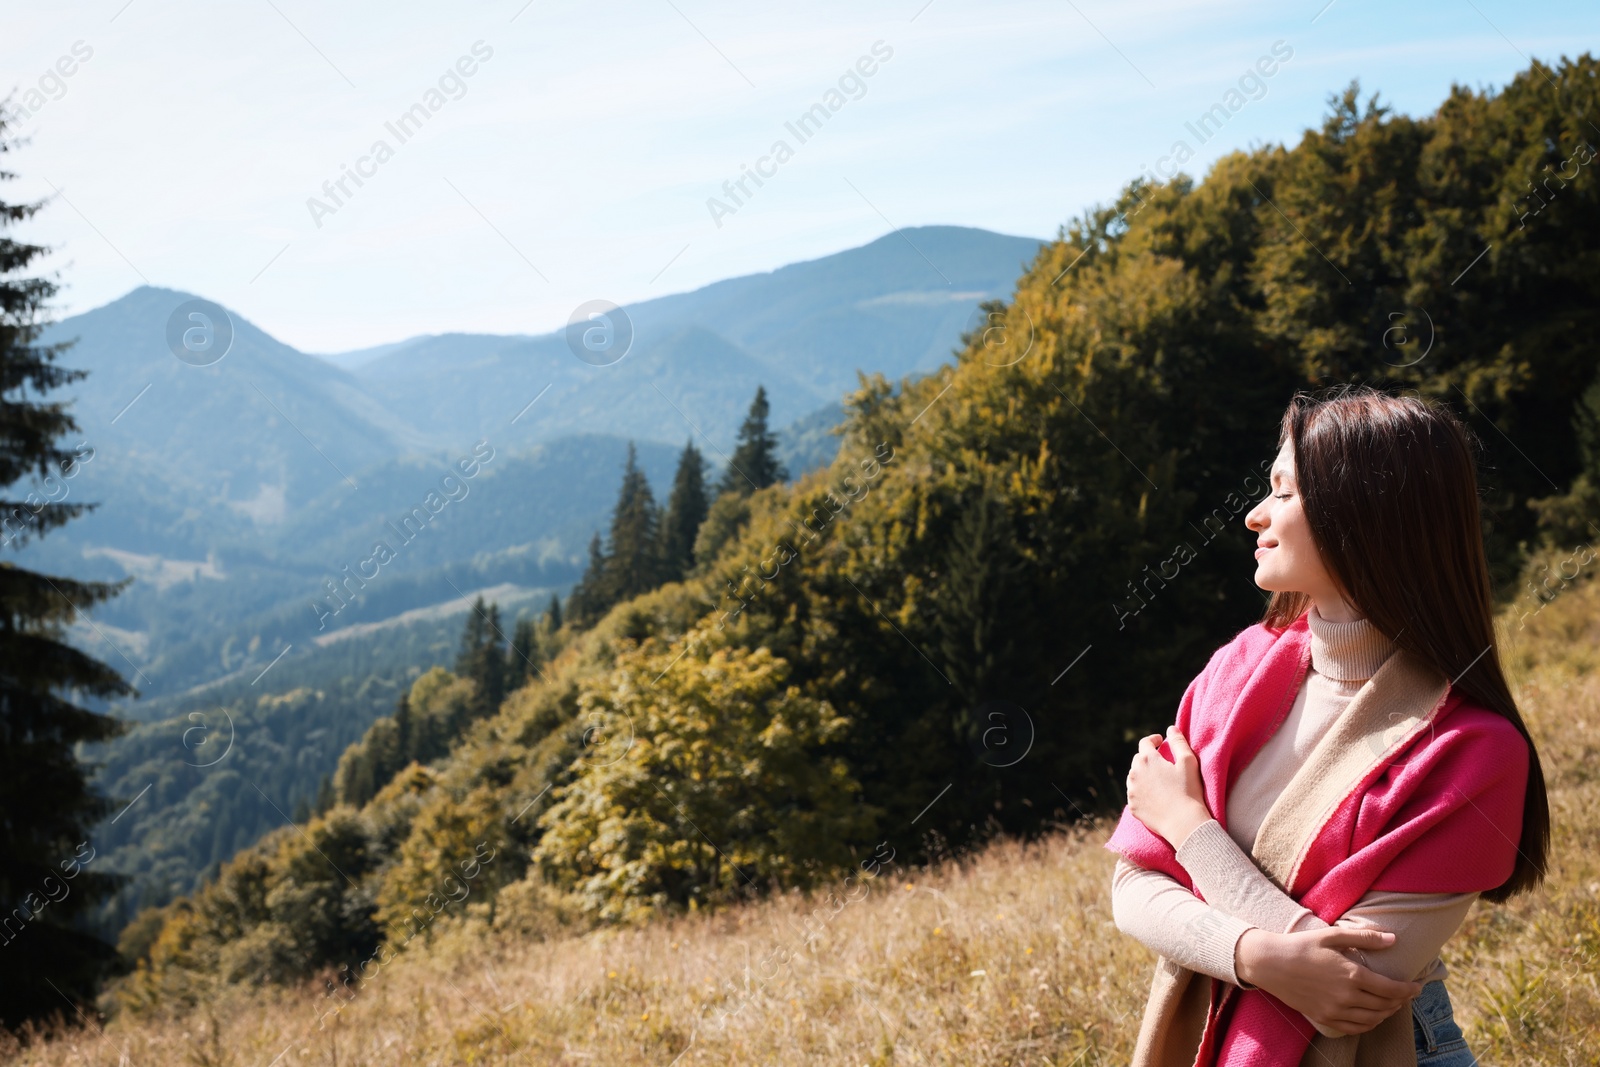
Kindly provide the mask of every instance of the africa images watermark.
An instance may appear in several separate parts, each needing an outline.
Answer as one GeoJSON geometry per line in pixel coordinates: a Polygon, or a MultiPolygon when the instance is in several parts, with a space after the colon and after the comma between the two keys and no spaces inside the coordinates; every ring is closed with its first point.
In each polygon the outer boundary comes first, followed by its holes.
{"type": "MultiPolygon", "coordinates": [[[[321,1031],[337,1020],[345,1007],[356,999],[361,986],[375,981],[382,969],[404,952],[413,939],[431,926],[435,918],[453,903],[463,903],[470,895],[472,882],[497,855],[497,851],[484,840],[475,846],[473,855],[452,867],[448,865],[440,887],[443,893],[429,893],[421,906],[413,907],[410,917],[393,923],[383,944],[368,958],[355,967],[346,967],[341,991],[330,982],[328,996],[340,1000],[335,1006],[318,1014],[316,1029],[321,1031]],[[405,940],[398,940],[403,931],[405,940]],[[350,987],[353,980],[358,988],[350,987]]],[[[299,1055],[309,1055],[311,1035],[308,1027],[304,1037],[296,1038],[272,1062],[277,1063],[285,1054],[299,1046],[299,1055]]]]}
{"type": "MultiPolygon", "coordinates": [[[[863,55],[840,75],[836,83],[822,94],[821,99],[784,126],[799,145],[803,145],[818,133],[833,115],[843,109],[848,100],[860,100],[868,91],[867,79],[879,72],[880,63],[887,63],[894,54],[893,48],[880,39],[872,44],[869,54],[863,55]]],[[[741,175],[724,182],[721,188],[726,200],[712,196],[705,202],[711,219],[720,230],[724,216],[735,214],[755,194],[748,184],[753,182],[757,190],[778,173],[778,168],[794,157],[796,150],[786,139],[778,138],[770,147],[768,153],[757,158],[753,164],[741,164],[741,175]]]]}
{"type": "Polygon", "coordinates": [[[1519,630],[1525,628],[1528,619],[1539,614],[1549,604],[1569,588],[1581,573],[1583,569],[1595,561],[1596,553],[1589,543],[1581,543],[1552,568],[1548,563],[1540,564],[1538,569],[1542,572],[1539,585],[1535,585],[1534,577],[1529,577],[1526,584],[1532,606],[1520,613],[1516,624],[1519,630]]]}
{"type": "Polygon", "coordinates": [[[0,514],[0,530],[3,534],[2,545],[9,545],[15,540],[24,536],[37,526],[39,515],[47,505],[63,503],[70,494],[69,480],[77,476],[83,466],[93,460],[96,451],[85,440],[74,446],[71,456],[58,462],[59,476],[53,471],[46,475],[38,491],[30,491],[22,503],[5,514],[0,514]]]}
{"type": "MultiPolygon", "coordinates": [[[[413,507],[401,517],[398,525],[387,518],[383,523],[393,535],[399,548],[403,548],[423,532],[434,518],[444,511],[450,502],[465,500],[470,492],[469,482],[495,457],[495,450],[486,438],[474,444],[471,455],[458,460],[451,472],[441,477],[438,489],[430,489],[419,504],[413,507]]],[[[310,600],[310,607],[317,617],[319,631],[326,629],[327,621],[338,616],[360,592],[366,588],[366,584],[379,576],[383,567],[398,558],[400,552],[385,539],[375,540],[369,555],[356,563],[354,574],[349,563],[341,568],[342,578],[324,578],[323,584],[327,592],[324,601],[310,600]]]]}
{"type": "Polygon", "coordinates": [[[1215,508],[1200,521],[1205,530],[1193,526],[1202,537],[1199,550],[1187,541],[1178,544],[1167,558],[1156,565],[1153,573],[1149,564],[1143,568],[1143,578],[1136,587],[1135,580],[1128,581],[1127,590],[1135,606],[1122,607],[1113,602],[1111,607],[1119,622],[1119,630],[1126,628],[1127,620],[1140,614],[1149,602],[1138,594],[1140,589],[1151,599],[1180,573],[1182,567],[1197,558],[1200,549],[1204,549],[1256,500],[1265,494],[1267,487],[1261,479],[1268,478],[1274,459],[1266,459],[1260,465],[1261,475],[1248,474],[1239,490],[1230,491],[1224,499],[1222,507],[1215,508]]]}
{"type": "Polygon", "coordinates": [[[1537,187],[1531,179],[1526,183],[1531,191],[1529,195],[1517,198],[1513,205],[1513,210],[1517,211],[1517,204],[1525,200],[1530,204],[1529,210],[1522,211],[1519,216],[1519,229],[1526,229],[1528,218],[1539,215],[1565,186],[1578,176],[1582,167],[1595,160],[1596,150],[1586,142],[1579,142],[1567,159],[1563,160],[1557,171],[1551,172],[1548,163],[1542,168],[1548,174],[1537,187]],[[1556,189],[1550,189],[1551,181],[1560,182],[1556,189]],[[1571,174],[1566,172],[1571,165],[1571,174]]]}
{"type": "MultiPolygon", "coordinates": [[[[808,535],[798,543],[802,547],[809,546],[828,529],[833,520],[870,491],[873,482],[894,459],[894,449],[885,441],[876,446],[874,455],[858,461],[863,475],[858,486],[851,486],[849,475],[841,476],[840,485],[844,499],[839,499],[831,488],[825,492],[823,505],[814,508],[798,522],[789,521],[798,533],[803,531],[808,535]]],[[[786,540],[775,544],[770,555],[758,563],[756,577],[761,581],[747,597],[743,594],[752,577],[749,566],[745,566],[738,581],[726,579],[728,595],[738,606],[724,611],[715,625],[719,632],[761,594],[762,586],[777,578],[782,569],[800,555],[800,549],[786,540]]]]}
{"type": "Polygon", "coordinates": [[[307,198],[306,205],[315,226],[320,230],[323,217],[337,213],[356,193],[349,187],[352,182],[357,190],[378,173],[378,167],[394,157],[397,147],[404,144],[417,134],[434,114],[442,110],[449,101],[462,99],[468,92],[467,80],[478,72],[480,63],[487,63],[494,55],[493,48],[480,39],[470,46],[470,55],[462,55],[438,77],[436,84],[423,93],[419,102],[413,104],[393,120],[384,123],[384,129],[395,139],[395,146],[382,136],[373,142],[367,153],[357,158],[353,164],[342,164],[339,176],[323,182],[322,191],[327,200],[313,196],[307,198]]]}
{"type": "Polygon", "coordinates": [[[68,82],[94,54],[92,46],[80,39],[71,45],[68,53],[62,55],[36,79],[35,84],[20,91],[20,98],[9,102],[7,106],[12,118],[19,124],[31,118],[51,102],[61,100],[69,91],[68,82]]]}
{"type": "MultiPolygon", "coordinates": [[[[1220,133],[1225,124],[1251,101],[1263,99],[1268,93],[1267,80],[1294,56],[1294,48],[1281,39],[1272,43],[1269,55],[1263,55],[1237,79],[1237,87],[1229,87],[1219,100],[1190,122],[1185,123],[1186,130],[1195,137],[1198,144],[1203,145],[1220,133]]],[[[1187,140],[1180,138],[1171,145],[1170,153],[1159,158],[1153,168],[1141,164],[1140,169],[1146,172],[1152,183],[1157,185],[1176,176],[1180,168],[1196,153],[1187,140]]]]}
{"type": "Polygon", "coordinates": [[[42,879],[38,890],[28,892],[20,903],[7,914],[0,916],[0,944],[9,944],[50,904],[63,902],[71,893],[70,882],[96,857],[95,849],[86,841],[78,844],[74,857],[60,861],[61,875],[49,874],[42,879]],[[82,855],[87,848],[88,856],[82,855]]]}

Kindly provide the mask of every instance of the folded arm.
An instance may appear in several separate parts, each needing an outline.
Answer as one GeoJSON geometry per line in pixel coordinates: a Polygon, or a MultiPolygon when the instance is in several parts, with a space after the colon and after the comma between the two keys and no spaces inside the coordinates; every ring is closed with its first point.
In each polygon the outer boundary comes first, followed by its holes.
{"type": "MultiPolygon", "coordinates": [[[[1264,930],[1282,934],[1326,928],[1328,924],[1300,905],[1273,883],[1214,819],[1193,830],[1177,850],[1178,859],[1206,900],[1214,907],[1264,930]]],[[[1369,892],[1333,925],[1386,930],[1397,935],[1392,946],[1358,952],[1363,963],[1377,973],[1405,982],[1423,977],[1464,918],[1477,894],[1369,892]]]]}
{"type": "Polygon", "coordinates": [[[1252,924],[1208,904],[1168,875],[1146,870],[1119,858],[1113,878],[1112,907],[1116,927],[1154,951],[1188,969],[1234,984],[1240,984],[1235,972],[1235,945],[1252,924]]]}

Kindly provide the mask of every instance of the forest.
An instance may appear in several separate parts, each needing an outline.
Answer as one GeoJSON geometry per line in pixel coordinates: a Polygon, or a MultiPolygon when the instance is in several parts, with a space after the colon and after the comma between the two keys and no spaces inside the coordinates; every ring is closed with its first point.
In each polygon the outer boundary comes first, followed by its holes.
{"type": "Polygon", "coordinates": [[[1600,382],[1594,336],[1600,312],[1600,188],[1591,165],[1600,135],[1600,61],[1587,56],[1531,66],[1498,91],[1456,88],[1431,116],[1405,117],[1353,85],[1330,98],[1326,119],[1294,144],[1232,153],[1201,179],[1141,180],[1061,229],[939,372],[897,381],[866,375],[845,401],[839,453],[829,467],[789,481],[759,392],[719,477],[691,443],[661,503],[629,455],[609,530],[595,535],[585,572],[568,597],[515,620],[481,602],[469,618],[453,668],[425,671],[346,752],[316,805],[226,863],[192,893],[132,918],[103,977],[108,1009],[152,1014],[201,1003],[220,984],[370,981],[375,959],[470,913],[512,930],[638,924],[834,882],[891,854],[902,867],[963,854],[997,837],[1026,839],[1117,808],[1130,740],[1167,724],[1183,687],[1215,647],[1261,614],[1241,512],[1260,491],[1284,406],[1293,393],[1359,382],[1434,397],[1463,415],[1479,439],[1490,558],[1505,601],[1550,599],[1552,570],[1600,535],[1600,382]]]}

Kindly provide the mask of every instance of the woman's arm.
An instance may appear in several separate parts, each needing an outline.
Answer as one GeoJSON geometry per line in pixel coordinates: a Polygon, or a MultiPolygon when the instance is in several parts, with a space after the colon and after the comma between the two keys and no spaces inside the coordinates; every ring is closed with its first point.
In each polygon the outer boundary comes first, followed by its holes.
{"type": "MultiPolygon", "coordinates": [[[[1262,930],[1285,933],[1324,929],[1329,925],[1292,899],[1272,882],[1214,819],[1190,832],[1177,849],[1178,860],[1209,904],[1262,930]]],[[[1422,976],[1468,913],[1476,894],[1369,892],[1334,924],[1342,927],[1383,929],[1397,935],[1394,945],[1362,953],[1362,961],[1376,972],[1401,981],[1412,981],[1422,976]]]]}
{"type": "Polygon", "coordinates": [[[1123,860],[1118,862],[1113,881],[1113,916],[1120,929],[1163,956],[1187,968],[1229,982],[1260,986],[1303,1013],[1321,1033],[1331,1036],[1365,1032],[1402,1007],[1420,988],[1414,984],[1397,982],[1360,965],[1345,954],[1347,950],[1378,952],[1392,946],[1394,935],[1380,930],[1335,928],[1283,934],[1261,930],[1202,901],[1167,874],[1145,870],[1123,860]]]}
{"type": "Polygon", "coordinates": [[[1143,869],[1119,858],[1112,880],[1112,915],[1119,930],[1144,944],[1147,948],[1187,968],[1233,984],[1239,984],[1235,971],[1236,944],[1252,924],[1207,904],[1168,875],[1143,869]]]}

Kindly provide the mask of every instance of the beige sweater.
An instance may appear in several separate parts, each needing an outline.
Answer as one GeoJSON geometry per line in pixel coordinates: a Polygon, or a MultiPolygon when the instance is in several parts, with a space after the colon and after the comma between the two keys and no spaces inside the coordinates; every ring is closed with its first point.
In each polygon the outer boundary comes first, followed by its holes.
{"type": "MultiPolygon", "coordinates": [[[[1177,848],[1177,857],[1204,898],[1204,902],[1168,876],[1118,860],[1113,882],[1113,914],[1118,927],[1164,957],[1186,968],[1240,985],[1234,968],[1237,942],[1248,928],[1292,933],[1328,926],[1292,899],[1263,874],[1248,854],[1265,816],[1294,773],[1367,680],[1393,651],[1393,646],[1365,620],[1340,624],[1326,622],[1313,608],[1310,617],[1312,666],[1284,723],[1243,770],[1228,797],[1226,832],[1215,819],[1200,826],[1177,848]]],[[[1462,922],[1476,895],[1368,892],[1336,925],[1373,926],[1396,933],[1395,945],[1362,956],[1369,967],[1394,979],[1428,981],[1445,977],[1439,950],[1462,922]]]]}

